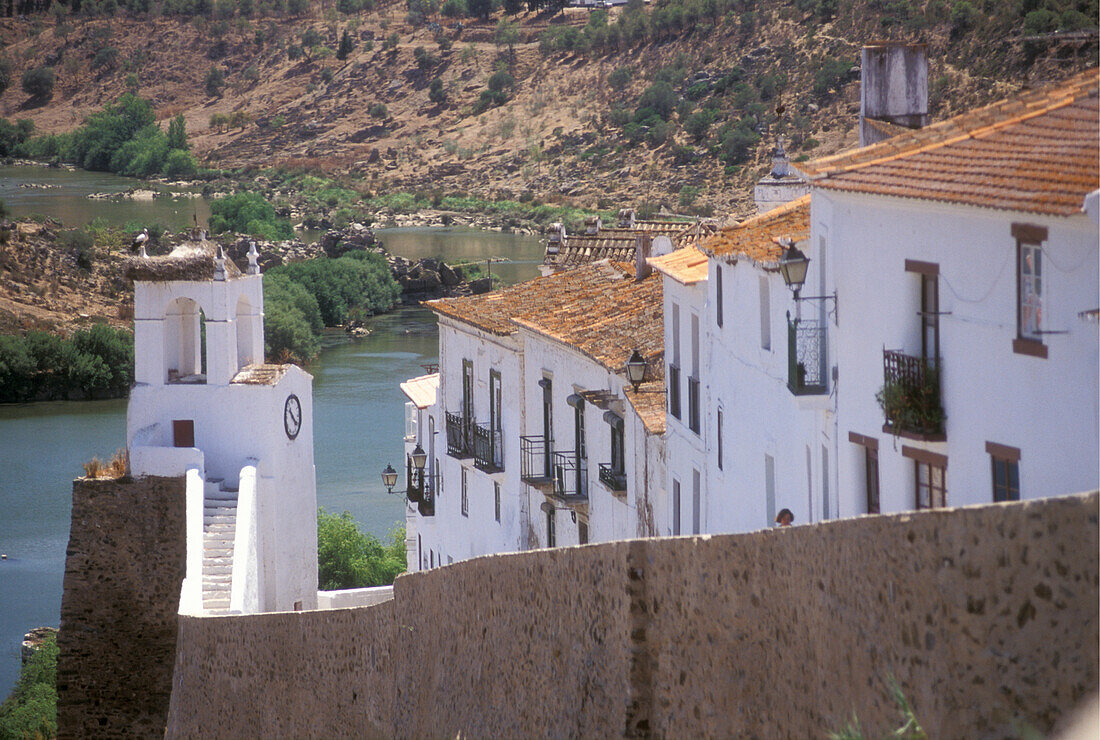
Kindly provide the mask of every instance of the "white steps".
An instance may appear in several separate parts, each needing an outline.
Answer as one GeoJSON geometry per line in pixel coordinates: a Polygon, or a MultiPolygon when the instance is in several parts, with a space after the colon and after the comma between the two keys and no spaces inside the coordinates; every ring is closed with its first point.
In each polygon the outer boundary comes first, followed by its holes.
{"type": "Polygon", "coordinates": [[[237,491],[224,489],[220,480],[207,481],[204,494],[202,593],[204,611],[215,614],[229,612],[236,517],[237,491]]]}

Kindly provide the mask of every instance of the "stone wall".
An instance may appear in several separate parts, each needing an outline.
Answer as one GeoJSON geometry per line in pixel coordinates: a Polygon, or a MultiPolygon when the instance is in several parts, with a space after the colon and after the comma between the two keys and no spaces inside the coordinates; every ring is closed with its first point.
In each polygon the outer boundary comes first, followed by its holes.
{"type": "Polygon", "coordinates": [[[1045,733],[1098,686],[1098,496],[1089,496],[857,519],[741,535],[642,540],[483,558],[397,579],[394,601],[376,606],[332,611],[217,618],[182,618],[167,736],[610,737],[821,737],[858,716],[867,736],[880,736],[899,724],[888,682],[898,681],[930,737],[1001,737],[1021,722],[1045,733]]]}
{"type": "Polygon", "coordinates": [[[185,568],[185,491],[183,478],[97,480],[81,479],[74,482],[72,518],[65,570],[58,642],[58,733],[61,738],[106,737],[162,737],[167,715],[176,643],[178,605],[185,568]]]}

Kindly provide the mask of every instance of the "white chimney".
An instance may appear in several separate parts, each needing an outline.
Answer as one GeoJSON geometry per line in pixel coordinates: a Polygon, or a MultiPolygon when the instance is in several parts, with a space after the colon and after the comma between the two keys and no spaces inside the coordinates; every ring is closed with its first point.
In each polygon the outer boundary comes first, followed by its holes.
{"type": "Polygon", "coordinates": [[[920,128],[929,124],[928,101],[928,68],[927,45],[901,42],[882,42],[865,45],[861,53],[861,86],[860,145],[865,146],[890,137],[888,133],[884,133],[867,124],[867,118],[912,129],[920,128]]]}

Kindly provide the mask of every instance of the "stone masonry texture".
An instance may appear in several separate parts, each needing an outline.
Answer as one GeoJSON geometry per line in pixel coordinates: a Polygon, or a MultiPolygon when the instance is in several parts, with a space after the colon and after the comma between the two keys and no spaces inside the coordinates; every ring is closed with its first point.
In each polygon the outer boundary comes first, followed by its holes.
{"type": "Polygon", "coordinates": [[[371,607],[236,617],[181,617],[167,737],[471,737],[822,737],[858,718],[867,737],[883,736],[901,723],[889,686],[896,680],[930,738],[995,738],[1018,735],[1023,726],[1047,734],[1098,687],[1098,559],[1098,497],[1096,493],[1047,500],[855,519],[746,534],[642,540],[487,557],[397,579],[394,601],[371,607]]]}
{"type": "Polygon", "coordinates": [[[185,497],[184,478],[74,480],[71,528],[66,560],[58,642],[58,734],[60,738],[163,737],[168,709],[176,641],[180,590],[185,572],[185,497]]]}

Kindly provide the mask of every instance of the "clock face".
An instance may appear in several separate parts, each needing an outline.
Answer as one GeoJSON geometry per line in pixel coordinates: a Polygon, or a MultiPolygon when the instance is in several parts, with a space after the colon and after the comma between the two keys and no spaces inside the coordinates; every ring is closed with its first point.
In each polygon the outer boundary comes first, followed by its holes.
{"type": "Polygon", "coordinates": [[[286,400],[284,407],[284,429],[289,439],[294,440],[298,435],[300,431],[302,422],[302,411],[300,401],[296,395],[290,394],[286,400]]]}

